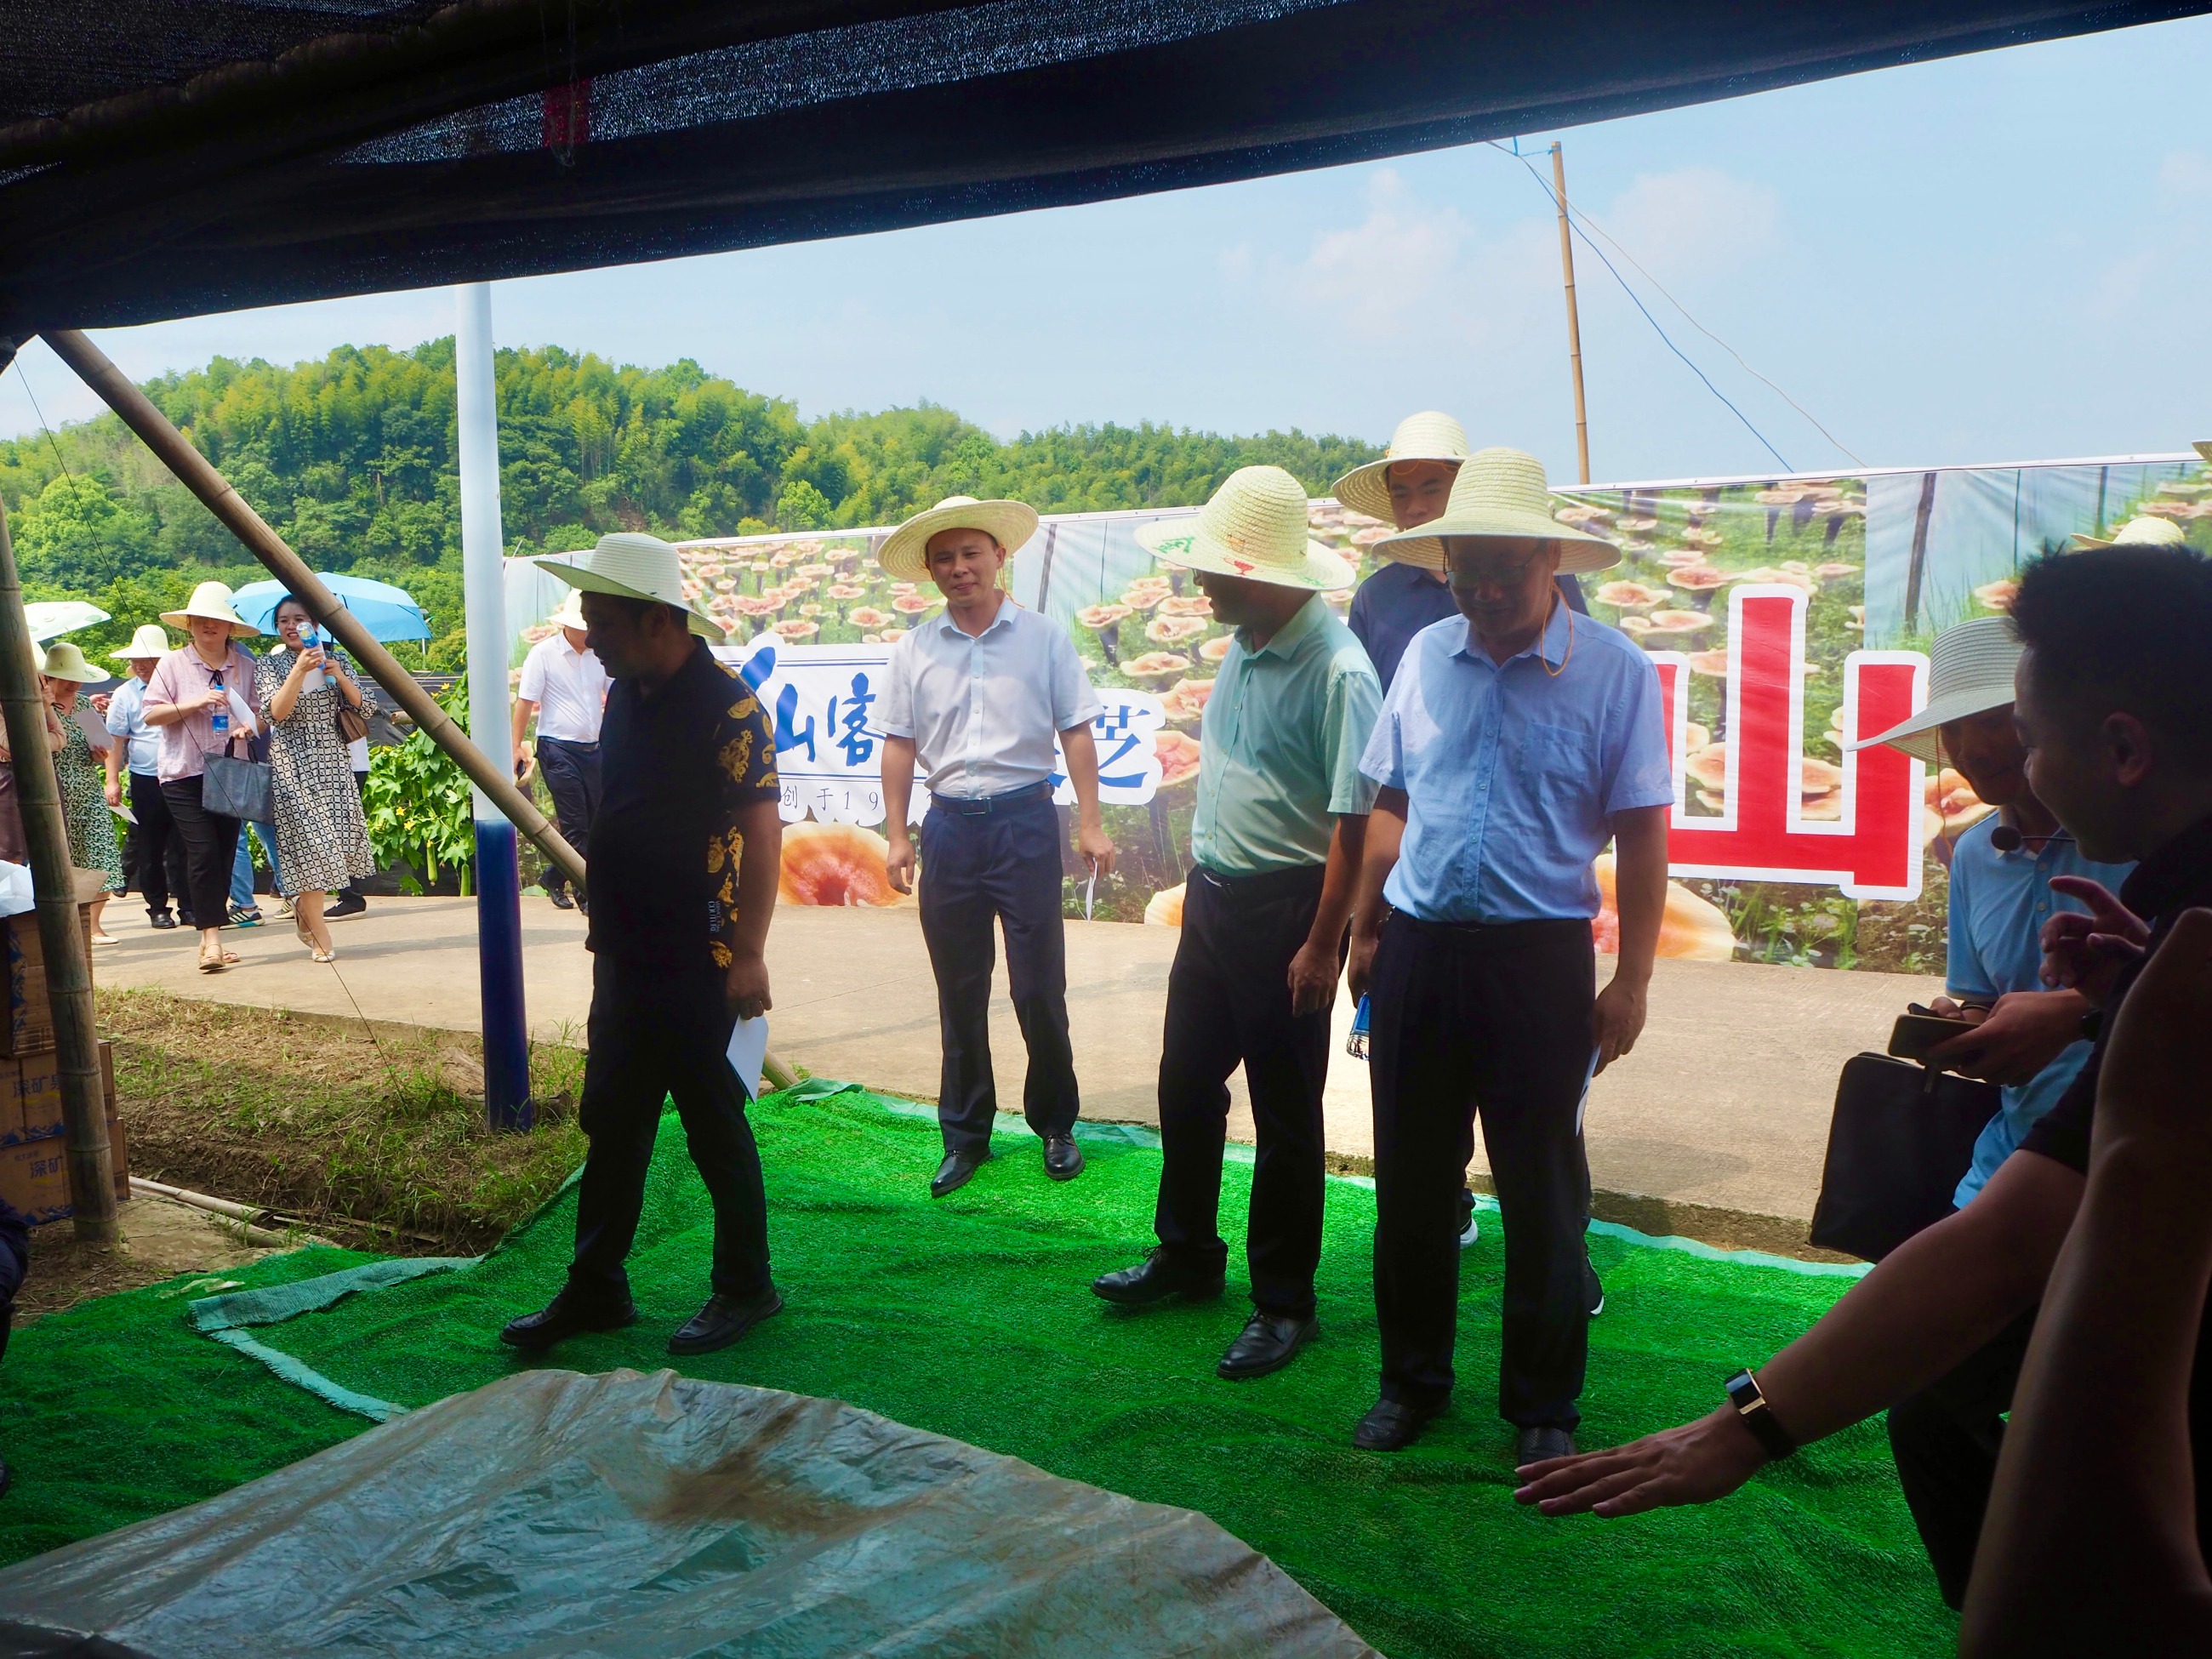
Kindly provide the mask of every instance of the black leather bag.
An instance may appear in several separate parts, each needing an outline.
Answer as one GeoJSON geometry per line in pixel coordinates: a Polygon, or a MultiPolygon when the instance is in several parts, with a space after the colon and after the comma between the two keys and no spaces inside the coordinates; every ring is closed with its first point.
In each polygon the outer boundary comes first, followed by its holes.
{"type": "Polygon", "coordinates": [[[202,805],[205,811],[255,823],[272,823],[273,769],[265,761],[235,758],[225,752],[208,754],[204,759],[202,805]]]}
{"type": "Polygon", "coordinates": [[[1880,1054],[1862,1053],[1846,1062],[1840,1077],[1810,1243],[1876,1262],[1911,1236],[1951,1213],[1954,1190],[1972,1164],[1974,1143],[2002,1103],[1998,1087],[1880,1054]]]}

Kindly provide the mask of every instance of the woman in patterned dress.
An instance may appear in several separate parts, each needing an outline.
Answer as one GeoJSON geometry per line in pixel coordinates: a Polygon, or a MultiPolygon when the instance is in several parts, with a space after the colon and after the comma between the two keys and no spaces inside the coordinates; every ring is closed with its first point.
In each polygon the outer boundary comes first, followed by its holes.
{"type": "Polygon", "coordinates": [[[122,864],[114,817],[105,799],[105,746],[94,750],[73,715],[80,685],[106,679],[108,676],[88,664],[76,644],[58,641],[46,648],[42,665],[42,684],[50,706],[58,718],[63,740],[53,758],[73,863],[80,868],[105,872],[107,885],[90,906],[91,942],[95,945],[115,943],[101,925],[107,894],[124,890],[122,864]]]}
{"type": "Polygon", "coordinates": [[[303,602],[288,594],[276,609],[276,627],[284,643],[259,659],[257,668],[256,701],[270,726],[273,809],[283,893],[294,902],[295,930],[319,963],[331,962],[336,957],[324,915],[325,895],[375,871],[346,740],[335,726],[338,708],[362,710],[363,692],[344,654],[303,638],[314,626],[303,602]]]}

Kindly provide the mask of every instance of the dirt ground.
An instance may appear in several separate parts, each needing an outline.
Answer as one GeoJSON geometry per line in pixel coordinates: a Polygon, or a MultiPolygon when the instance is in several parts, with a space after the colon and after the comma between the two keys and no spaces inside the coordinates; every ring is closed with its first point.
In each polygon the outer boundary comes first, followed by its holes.
{"type": "MultiPolygon", "coordinates": [[[[286,1247],[248,1242],[240,1226],[202,1210],[143,1194],[119,1206],[125,1240],[119,1246],[80,1243],[67,1222],[52,1224],[33,1233],[29,1270],[15,1307],[19,1324],[67,1308],[83,1299],[157,1283],[185,1273],[219,1280],[225,1273],[286,1247]]],[[[198,1293],[214,1294],[221,1286],[211,1281],[198,1293]]]]}

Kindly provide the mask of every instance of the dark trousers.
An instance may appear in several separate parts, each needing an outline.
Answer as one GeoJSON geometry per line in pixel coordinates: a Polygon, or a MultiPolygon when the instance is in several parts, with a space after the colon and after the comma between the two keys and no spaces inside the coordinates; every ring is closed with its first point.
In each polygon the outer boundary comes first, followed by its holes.
{"type": "Polygon", "coordinates": [[[946,1152],[987,1151],[998,1107],[988,1033],[988,1008],[995,957],[994,921],[1004,924],[1010,994],[1028,1054],[1023,1109],[1030,1128],[1042,1138],[1070,1134],[1080,1109],[1066,1011],[1060,823],[1047,786],[983,801],[935,798],[922,826],[920,919],[938,991],[942,1048],[939,1114],[946,1152]]]}
{"type": "Polygon", "coordinates": [[[137,823],[129,830],[123,852],[126,889],[134,888],[141,893],[151,915],[168,912],[173,892],[181,899],[189,890],[183,839],[175,832],[167,803],[157,778],[151,774],[128,773],[128,803],[137,823]]]}
{"type": "MultiPolygon", "coordinates": [[[[538,759],[554,805],[556,823],[562,835],[582,858],[587,854],[590,828],[598,812],[601,793],[600,750],[598,743],[586,744],[540,737],[535,744],[538,759]]],[[[558,866],[549,864],[542,883],[549,894],[567,890],[568,876],[558,866]]]]}
{"type": "Polygon", "coordinates": [[[1888,1415],[1888,1434],[1899,1477],[1946,1604],[1961,1609],[2002,1445],[2004,1413],[2008,1413],[2037,1312],[2032,1309],[1941,1380],[1893,1407],[1888,1415]]]}
{"type": "Polygon", "coordinates": [[[221,927],[228,915],[232,872],[240,825],[239,819],[206,811],[202,805],[202,777],[163,782],[160,788],[175,832],[184,845],[186,882],[185,898],[198,927],[221,927]]]}
{"type": "Polygon", "coordinates": [[[576,1254],[569,1273],[570,1292],[592,1304],[625,1301],[629,1292],[624,1267],[641,1214],[645,1183],[665,1101],[672,1096],[692,1158],[712,1200],[715,1224],[710,1287],[716,1292],[745,1298],[769,1286],[769,1266],[763,1171],[746,1113],[749,1093],[726,1058],[733,1022],[719,970],[640,967],[601,955],[595,958],[586,1073],[578,1119],[590,1145],[579,1186],[576,1254]]]}
{"type": "Polygon", "coordinates": [[[1226,1079],[1243,1063],[1257,1134],[1245,1247],[1254,1304],[1268,1313],[1304,1319],[1315,1311],[1314,1278],[1321,1251],[1325,1173],[1322,1102],[1332,1036],[1328,1012],[1294,1017],[1286,979],[1290,963],[1310,933],[1322,891],[1323,868],[1316,866],[1240,878],[1221,878],[1197,866],[1188,878],[1181,934],[1169,981],[1158,1094],[1164,1158],[1154,1227],[1170,1258],[1215,1275],[1224,1269],[1228,1250],[1217,1225],[1230,1097],[1226,1079]]]}
{"type": "Polygon", "coordinates": [[[1505,1260],[1499,1413],[1519,1426],[1576,1426],[1586,1363],[1589,1306],[1584,1283],[1588,1176],[1577,1120],[1591,1060],[1595,965],[1589,925],[1577,920],[1483,927],[1443,927],[1395,914],[1384,923],[1370,992],[1370,1075],[1374,1102],[1376,1199],[1376,1291],[1381,1335],[1383,1398],[1439,1408],[1451,1395],[1457,1310],[1459,1194],[1472,1114],[1479,1113],[1502,1217],[1505,1260]]]}

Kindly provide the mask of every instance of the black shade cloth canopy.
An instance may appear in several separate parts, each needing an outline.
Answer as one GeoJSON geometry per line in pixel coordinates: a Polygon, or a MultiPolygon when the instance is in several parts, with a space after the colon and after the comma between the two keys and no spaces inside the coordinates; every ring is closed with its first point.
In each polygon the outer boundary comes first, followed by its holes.
{"type": "Polygon", "coordinates": [[[559,270],[869,231],[1249,178],[1577,124],[1929,58],[2195,14],[2206,3],[2036,3],[2034,0],[1834,0],[1821,5],[1720,0],[0,0],[0,336],[130,324],[283,301],[559,270]]]}

